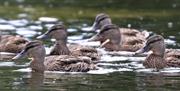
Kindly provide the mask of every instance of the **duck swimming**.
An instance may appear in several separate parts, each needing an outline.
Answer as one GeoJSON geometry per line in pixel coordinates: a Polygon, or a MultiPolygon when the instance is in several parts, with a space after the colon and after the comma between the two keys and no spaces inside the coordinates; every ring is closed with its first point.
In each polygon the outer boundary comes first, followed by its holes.
{"type": "Polygon", "coordinates": [[[21,51],[28,42],[29,41],[24,38],[18,35],[15,36],[11,35],[0,35],[0,52],[4,52],[19,53],[21,51]]]}
{"type": "Polygon", "coordinates": [[[62,24],[59,24],[52,26],[48,31],[41,35],[42,36],[36,37],[39,39],[45,39],[49,37],[49,38],[53,38],[57,40],[56,41],[53,48],[50,53],[50,55],[67,55],[82,56],[87,56],[91,58],[93,59],[91,60],[96,60],[100,59],[100,55],[96,49],[89,46],[84,46],[76,44],[69,44],[71,45],[67,46],[67,37],[68,35],[66,27],[62,24]]]}
{"type": "Polygon", "coordinates": [[[12,58],[13,60],[18,59],[22,57],[27,55],[27,57],[32,58],[32,60],[30,64],[30,66],[32,69],[32,71],[38,72],[42,72],[42,74],[45,70],[52,71],[56,71],[73,72],[86,72],[90,70],[96,69],[96,66],[94,65],[89,57],[79,56],[63,55],[59,55],[49,56],[45,57],[45,49],[42,42],[40,41],[34,40],[36,41],[29,42],[21,52],[13,58],[12,58]]]}
{"type": "Polygon", "coordinates": [[[152,68],[161,69],[165,67],[180,67],[180,51],[175,49],[166,49],[165,43],[164,42],[164,38],[160,35],[156,35],[149,37],[149,38],[146,43],[144,47],[136,52],[137,54],[146,52],[151,51],[152,51],[152,53],[146,57],[145,62],[144,60],[143,65],[147,68],[152,68]]]}
{"type": "Polygon", "coordinates": [[[143,44],[139,43],[136,42],[138,41],[134,41],[136,40],[130,42],[130,40],[128,44],[123,42],[122,41],[122,37],[121,30],[120,32],[118,27],[119,26],[117,26],[113,24],[107,24],[103,26],[97,34],[90,39],[90,41],[100,41],[101,45],[101,47],[103,47],[106,49],[104,50],[111,51],[132,51],[132,52],[136,51],[142,47],[143,47],[143,44]]]}
{"type": "MultiPolygon", "coordinates": [[[[121,34],[121,42],[124,44],[130,44],[135,42],[137,45],[137,43],[139,44],[143,44],[145,42],[146,38],[146,37],[150,34],[146,31],[141,32],[135,29],[125,28],[119,28],[119,30],[121,34]]],[[[109,17],[110,16],[104,13],[100,13],[99,15],[98,13],[95,19],[94,23],[92,27],[92,29],[96,31],[96,30],[100,29],[104,26],[107,25],[112,24],[111,18],[109,17]]]]}

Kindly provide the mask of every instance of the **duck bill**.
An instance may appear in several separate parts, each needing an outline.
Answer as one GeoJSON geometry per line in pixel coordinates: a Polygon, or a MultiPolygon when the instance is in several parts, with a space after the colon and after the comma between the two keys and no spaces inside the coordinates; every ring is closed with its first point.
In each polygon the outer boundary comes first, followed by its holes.
{"type": "Polygon", "coordinates": [[[37,39],[48,39],[48,35],[46,34],[45,34],[38,36],[37,39]]]}
{"type": "Polygon", "coordinates": [[[106,44],[110,42],[110,39],[107,39],[107,40],[103,42],[100,46],[100,48],[104,47],[106,44]]]}
{"type": "Polygon", "coordinates": [[[11,59],[14,60],[19,59],[25,56],[26,52],[24,49],[23,51],[22,51],[14,57],[11,59]]]}
{"type": "Polygon", "coordinates": [[[94,41],[99,41],[100,40],[100,36],[99,38],[98,34],[95,35],[89,39],[88,40],[89,42],[94,41]]]}
{"type": "Polygon", "coordinates": [[[93,31],[97,31],[98,30],[97,26],[97,22],[94,22],[91,28],[93,31]]]}
{"type": "Polygon", "coordinates": [[[146,46],[136,51],[135,54],[141,54],[148,51],[148,46],[146,46]]]}

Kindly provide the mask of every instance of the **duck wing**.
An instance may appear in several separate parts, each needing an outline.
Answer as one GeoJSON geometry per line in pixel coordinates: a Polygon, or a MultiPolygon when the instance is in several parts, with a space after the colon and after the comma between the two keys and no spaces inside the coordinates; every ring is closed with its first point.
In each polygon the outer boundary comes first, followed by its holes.
{"type": "Polygon", "coordinates": [[[125,28],[119,28],[119,31],[122,33],[120,34],[132,36],[136,36],[137,33],[139,33],[139,31],[135,29],[125,28]]]}
{"type": "Polygon", "coordinates": [[[146,38],[144,34],[144,33],[141,32],[135,29],[124,28],[120,28],[120,31],[122,35],[121,43],[120,46],[121,44],[121,49],[119,50],[128,51],[136,51],[142,47],[143,47],[145,40],[146,42],[146,38]]]}
{"type": "Polygon", "coordinates": [[[165,55],[165,59],[167,63],[168,66],[175,67],[180,67],[180,50],[172,49],[167,49],[165,55]]]}
{"type": "Polygon", "coordinates": [[[66,55],[61,55],[59,56],[49,56],[45,58],[45,62],[44,62],[46,69],[47,70],[54,71],[58,71],[73,72],[86,72],[90,70],[96,69],[96,67],[92,62],[90,58],[86,57],[78,56],[79,57],[66,55]]]}
{"type": "Polygon", "coordinates": [[[99,60],[101,55],[95,48],[88,46],[84,46],[76,44],[70,44],[68,47],[72,54],[72,55],[79,56],[85,56],[89,57],[93,60],[99,60]]]}
{"type": "Polygon", "coordinates": [[[7,52],[17,53],[21,51],[28,42],[26,39],[20,36],[5,35],[3,35],[2,37],[1,35],[0,47],[0,51],[7,52]]]}
{"type": "Polygon", "coordinates": [[[138,50],[143,47],[143,44],[133,44],[135,45],[129,44],[125,44],[121,45],[119,50],[122,51],[127,51],[134,52],[138,50]]]}

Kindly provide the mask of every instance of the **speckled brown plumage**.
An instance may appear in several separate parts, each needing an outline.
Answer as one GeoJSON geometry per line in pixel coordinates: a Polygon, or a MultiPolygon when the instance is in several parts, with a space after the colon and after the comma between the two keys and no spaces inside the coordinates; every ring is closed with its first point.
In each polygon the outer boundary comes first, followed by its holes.
{"type": "Polygon", "coordinates": [[[122,28],[118,28],[120,29],[121,37],[122,35],[121,39],[122,43],[126,45],[127,43],[127,45],[131,45],[138,44],[143,45],[143,43],[144,43],[146,39],[145,34],[145,32],[139,32],[138,30],[134,29],[122,28]]]}
{"type": "Polygon", "coordinates": [[[121,51],[129,51],[134,52],[138,50],[144,46],[145,45],[141,44],[136,43],[132,45],[130,44],[122,44],[120,48],[118,49],[121,51]]]}
{"type": "Polygon", "coordinates": [[[180,50],[173,49],[170,49],[166,50],[165,56],[165,60],[166,60],[168,66],[175,67],[180,67],[180,50]]]}
{"type": "Polygon", "coordinates": [[[147,68],[152,68],[161,69],[165,67],[167,67],[167,65],[165,61],[164,62],[164,57],[162,56],[152,54],[148,55],[148,56],[143,63],[143,65],[147,68]]]}
{"type": "Polygon", "coordinates": [[[59,55],[49,56],[45,57],[45,49],[42,43],[43,42],[37,41],[33,41],[27,44],[22,52],[13,58],[13,59],[17,59],[23,56],[25,56],[26,53],[28,58],[29,57],[33,59],[32,60],[30,64],[30,68],[31,67],[33,71],[40,72],[44,72],[44,70],[52,71],[56,71],[73,72],[86,72],[90,70],[94,70],[98,68],[95,67],[97,66],[93,64],[91,58],[83,56],[79,56],[63,55],[59,55]]]}
{"type": "Polygon", "coordinates": [[[6,35],[1,35],[0,38],[0,52],[8,52],[17,53],[21,51],[28,42],[25,38],[22,37],[17,35],[18,36],[6,35]]]}
{"type": "Polygon", "coordinates": [[[152,54],[148,55],[145,60],[143,64],[146,68],[152,68],[161,69],[165,67],[180,67],[180,51],[175,49],[167,49],[165,50],[166,47],[164,42],[164,38],[160,35],[155,35],[151,37],[147,40],[147,41],[145,46],[141,49],[136,52],[137,53],[141,53],[152,50],[152,54]]]}
{"type": "Polygon", "coordinates": [[[58,71],[73,72],[86,72],[90,70],[96,69],[96,66],[93,64],[92,63],[90,58],[84,57],[78,57],[66,55],[63,55],[59,56],[49,56],[45,58],[45,60],[44,65],[45,63],[46,70],[54,71],[58,71]]]}
{"type": "MultiPolygon", "coordinates": [[[[88,46],[84,46],[77,44],[69,44],[69,46],[67,46],[67,37],[68,35],[67,30],[63,24],[59,24],[52,26],[47,32],[40,36],[40,37],[44,36],[43,37],[47,36],[45,37],[55,38],[56,40],[55,44],[54,44],[53,48],[50,53],[50,55],[67,55],[82,56],[86,56],[92,58],[92,60],[98,60],[100,59],[100,55],[96,49],[92,47],[88,46]]],[[[39,38],[42,39],[44,38],[39,38]]]]}
{"type": "MultiPolygon", "coordinates": [[[[117,31],[118,29],[120,33],[115,34],[117,35],[111,35],[113,36],[117,36],[121,35],[121,45],[120,43],[121,47],[119,50],[122,51],[136,51],[142,47],[146,39],[146,33],[148,32],[143,31],[145,32],[140,32],[140,31],[136,29],[124,28],[118,28],[117,31]]],[[[102,29],[104,26],[108,25],[112,25],[111,19],[110,19],[109,15],[102,13],[98,14],[97,15],[94,22],[93,26],[92,26],[94,30],[102,29]]],[[[110,46],[114,47],[115,45],[106,44],[109,46],[105,47],[108,50],[117,51],[117,48],[110,48],[110,46]]]]}
{"type": "Polygon", "coordinates": [[[108,40],[111,40],[102,47],[105,47],[106,50],[111,51],[136,51],[144,46],[145,39],[144,41],[143,39],[145,38],[138,38],[135,36],[141,36],[139,35],[138,34],[138,33],[134,35],[129,34],[127,35],[122,35],[120,30],[119,32],[119,27],[113,24],[106,24],[108,25],[104,25],[100,31],[99,33],[98,33],[90,39],[88,40],[93,41],[100,41],[102,45],[106,40],[110,39],[108,40]]]}
{"type": "Polygon", "coordinates": [[[98,51],[94,48],[89,46],[85,46],[76,44],[69,44],[68,47],[71,52],[72,55],[79,56],[85,56],[89,57],[93,60],[99,60],[101,55],[102,54],[98,53],[98,51]]]}

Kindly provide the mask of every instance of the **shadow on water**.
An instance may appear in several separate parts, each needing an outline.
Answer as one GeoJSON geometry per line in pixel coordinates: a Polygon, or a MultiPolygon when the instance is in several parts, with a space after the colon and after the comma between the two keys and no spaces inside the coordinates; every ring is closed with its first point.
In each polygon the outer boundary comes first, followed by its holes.
{"type": "MultiPolygon", "coordinates": [[[[43,33],[50,27],[55,24],[63,21],[67,25],[69,34],[68,41],[80,40],[91,37],[95,32],[87,32],[81,30],[84,28],[91,26],[93,22],[95,17],[97,13],[104,12],[109,14],[113,22],[121,27],[137,28],[136,29],[152,31],[165,37],[168,48],[180,48],[180,31],[179,33],[180,25],[180,0],[113,0],[0,0],[0,34],[6,34],[21,35],[31,40],[35,39],[35,37],[43,33]]],[[[169,68],[165,69],[160,72],[151,72],[151,69],[145,69],[142,65],[143,57],[121,57],[111,56],[105,55],[103,60],[106,62],[97,64],[102,68],[96,71],[91,71],[87,73],[75,73],[47,72],[43,75],[38,73],[27,72],[26,68],[28,60],[24,60],[23,62],[0,62],[0,90],[7,91],[17,90],[20,91],[28,90],[32,91],[36,90],[39,91],[43,90],[48,91],[70,91],[68,90],[78,91],[128,91],[135,90],[140,91],[144,90],[145,91],[157,90],[168,91],[175,91],[180,89],[180,76],[179,78],[180,68],[169,68]],[[25,71],[21,71],[25,69],[25,71]]],[[[51,41],[49,40],[45,42],[47,49],[52,45],[51,41]]]]}

